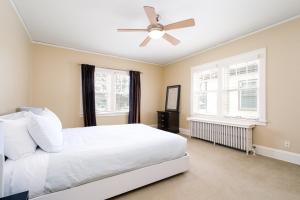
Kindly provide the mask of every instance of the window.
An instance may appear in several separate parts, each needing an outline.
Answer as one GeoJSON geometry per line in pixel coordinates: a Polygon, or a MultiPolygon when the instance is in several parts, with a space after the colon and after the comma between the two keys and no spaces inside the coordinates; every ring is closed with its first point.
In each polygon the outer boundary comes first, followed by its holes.
{"type": "Polygon", "coordinates": [[[255,79],[246,81],[244,80],[240,81],[239,86],[240,84],[239,93],[239,110],[248,111],[257,111],[257,97],[258,99],[257,92],[257,88],[256,83],[257,85],[257,79],[255,79]]]}
{"type": "Polygon", "coordinates": [[[257,58],[254,60],[243,62],[242,61],[226,66],[224,66],[223,70],[224,72],[223,77],[223,99],[222,99],[224,115],[230,117],[235,117],[257,119],[258,117],[258,104],[257,106],[258,98],[258,83],[259,75],[258,71],[259,61],[257,58]]]}
{"type": "Polygon", "coordinates": [[[194,93],[194,105],[195,111],[200,113],[207,114],[216,114],[217,110],[216,111],[217,95],[217,87],[218,81],[217,68],[213,69],[196,72],[193,76],[195,88],[194,93]]]}
{"type": "Polygon", "coordinates": [[[96,68],[95,73],[95,95],[96,113],[98,114],[113,113],[117,113],[128,112],[129,108],[129,76],[128,72],[117,70],[112,70],[101,68],[96,68]]]}
{"type": "Polygon", "coordinates": [[[191,111],[193,116],[210,116],[218,118],[237,118],[265,122],[265,49],[261,49],[256,51],[244,54],[212,63],[206,64],[198,67],[192,68],[192,89],[191,98],[192,102],[191,111]]]}

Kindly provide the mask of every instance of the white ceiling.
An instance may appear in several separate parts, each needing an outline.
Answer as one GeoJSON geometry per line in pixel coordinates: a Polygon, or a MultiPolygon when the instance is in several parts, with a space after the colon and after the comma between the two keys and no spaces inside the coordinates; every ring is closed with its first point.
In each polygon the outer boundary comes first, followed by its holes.
{"type": "Polygon", "coordinates": [[[13,0],[30,34],[33,41],[48,43],[60,46],[72,48],[128,58],[152,63],[163,64],[169,63],[193,53],[203,50],[221,43],[285,20],[300,14],[300,0],[150,0],[56,0],[13,0]],[[144,32],[130,33],[121,33],[116,31],[117,28],[145,28],[149,23],[143,9],[144,5],[154,6],[157,12],[161,17],[161,23],[166,24],[189,18],[195,18],[196,23],[196,27],[169,31],[168,32],[182,41],[178,46],[173,46],[163,40],[151,40],[147,47],[141,49],[139,45],[148,34],[144,32]]]}

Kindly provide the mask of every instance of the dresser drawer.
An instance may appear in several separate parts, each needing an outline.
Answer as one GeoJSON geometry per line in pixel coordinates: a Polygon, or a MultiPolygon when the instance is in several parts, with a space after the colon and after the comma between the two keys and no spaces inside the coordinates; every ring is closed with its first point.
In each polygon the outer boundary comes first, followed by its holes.
{"type": "Polygon", "coordinates": [[[158,111],[157,114],[157,124],[158,128],[167,131],[177,133],[179,132],[179,113],[177,112],[170,112],[158,111]]]}

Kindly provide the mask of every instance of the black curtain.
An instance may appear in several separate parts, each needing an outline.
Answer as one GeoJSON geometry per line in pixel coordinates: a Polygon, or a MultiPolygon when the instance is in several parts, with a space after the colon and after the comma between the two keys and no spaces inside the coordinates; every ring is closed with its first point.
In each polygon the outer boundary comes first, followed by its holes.
{"type": "Polygon", "coordinates": [[[96,126],[96,121],[95,102],[95,93],[94,80],[95,66],[91,65],[83,64],[81,66],[82,87],[82,97],[83,109],[84,123],[85,127],[92,126],[96,126]]]}
{"type": "Polygon", "coordinates": [[[128,122],[129,124],[134,123],[140,123],[140,109],[141,95],[140,76],[140,72],[136,71],[129,71],[130,78],[129,91],[129,109],[128,122]]]}

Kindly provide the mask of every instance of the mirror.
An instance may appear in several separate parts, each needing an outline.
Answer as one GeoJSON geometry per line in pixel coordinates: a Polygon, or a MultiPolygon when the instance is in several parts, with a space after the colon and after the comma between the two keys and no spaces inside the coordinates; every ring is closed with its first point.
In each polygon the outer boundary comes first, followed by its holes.
{"type": "Polygon", "coordinates": [[[168,111],[174,111],[178,112],[179,111],[180,89],[180,85],[174,85],[172,86],[168,86],[167,89],[166,99],[165,110],[168,111]]]}

